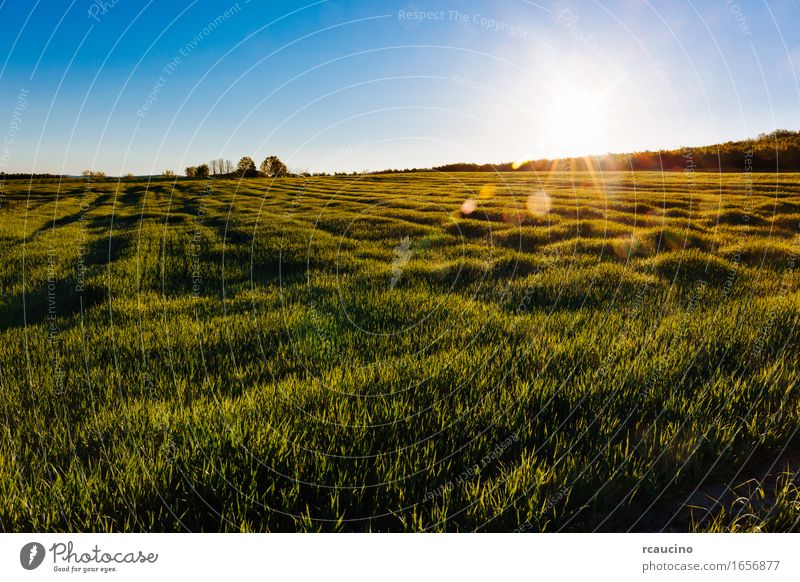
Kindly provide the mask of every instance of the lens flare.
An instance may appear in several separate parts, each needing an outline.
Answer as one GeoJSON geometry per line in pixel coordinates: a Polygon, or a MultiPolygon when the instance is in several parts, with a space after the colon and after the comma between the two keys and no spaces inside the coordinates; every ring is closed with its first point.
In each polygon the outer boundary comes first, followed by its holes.
{"type": "Polygon", "coordinates": [[[483,186],[482,186],[479,192],[478,199],[488,199],[493,197],[496,189],[494,185],[488,184],[483,186]]]}
{"type": "Polygon", "coordinates": [[[474,212],[477,208],[477,203],[475,199],[471,198],[464,201],[461,206],[460,210],[462,215],[468,216],[474,212]]]}
{"type": "Polygon", "coordinates": [[[627,237],[614,240],[611,247],[615,255],[620,259],[626,259],[639,252],[641,245],[639,240],[635,235],[631,234],[630,237],[627,237]]]}
{"type": "Polygon", "coordinates": [[[541,216],[549,213],[551,206],[551,198],[543,191],[536,191],[528,196],[526,205],[528,212],[535,216],[541,216]]]}
{"type": "Polygon", "coordinates": [[[519,226],[525,222],[525,216],[524,212],[516,211],[508,211],[503,213],[502,218],[503,222],[519,226]]]}

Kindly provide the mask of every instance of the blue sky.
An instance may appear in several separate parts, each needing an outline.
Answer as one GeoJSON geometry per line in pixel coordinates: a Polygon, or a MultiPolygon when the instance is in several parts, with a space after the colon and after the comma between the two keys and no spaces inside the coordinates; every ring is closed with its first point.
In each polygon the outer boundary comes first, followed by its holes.
{"type": "Polygon", "coordinates": [[[705,144],[751,136],[777,128],[800,129],[800,0],[612,2],[442,1],[251,1],[0,0],[0,96],[1,170],[76,173],[92,167],[113,175],[158,173],[217,158],[263,157],[275,153],[295,170],[356,170],[426,166],[458,161],[491,162],[705,144]]]}

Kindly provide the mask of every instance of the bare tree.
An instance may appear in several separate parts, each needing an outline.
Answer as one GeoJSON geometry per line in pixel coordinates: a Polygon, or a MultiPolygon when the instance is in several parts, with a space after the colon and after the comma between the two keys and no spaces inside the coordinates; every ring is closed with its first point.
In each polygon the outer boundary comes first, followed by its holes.
{"type": "Polygon", "coordinates": [[[235,167],[232,161],[228,159],[227,159],[223,161],[223,169],[224,169],[223,173],[227,174],[231,174],[235,171],[235,167]]]}

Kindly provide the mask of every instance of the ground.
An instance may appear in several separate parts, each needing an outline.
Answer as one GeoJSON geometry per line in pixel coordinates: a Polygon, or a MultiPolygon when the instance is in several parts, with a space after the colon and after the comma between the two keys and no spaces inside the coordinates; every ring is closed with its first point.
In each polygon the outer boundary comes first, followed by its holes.
{"type": "Polygon", "coordinates": [[[797,530],[800,506],[798,491],[798,252],[800,248],[800,175],[782,174],[518,173],[429,173],[245,180],[6,181],[0,201],[0,387],[0,527],[7,531],[458,531],[797,530]]]}

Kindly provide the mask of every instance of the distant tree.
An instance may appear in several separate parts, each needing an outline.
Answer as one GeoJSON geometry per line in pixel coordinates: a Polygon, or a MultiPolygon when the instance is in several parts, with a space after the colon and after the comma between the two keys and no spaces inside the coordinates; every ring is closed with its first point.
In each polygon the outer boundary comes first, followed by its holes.
{"type": "Polygon", "coordinates": [[[135,176],[131,173],[127,173],[124,177],[125,179],[130,180],[135,179],[135,176]]]}
{"type": "Polygon", "coordinates": [[[249,156],[245,156],[240,159],[237,168],[237,173],[241,176],[252,176],[256,174],[256,169],[255,162],[249,156]]]}
{"type": "Polygon", "coordinates": [[[210,161],[210,169],[212,174],[216,176],[217,175],[227,173],[226,170],[225,160],[221,158],[218,158],[210,161]]]}
{"type": "Polygon", "coordinates": [[[223,161],[223,167],[222,165],[223,170],[222,174],[231,174],[235,171],[235,167],[232,161],[228,159],[227,159],[223,161]]]}
{"type": "Polygon", "coordinates": [[[207,164],[202,164],[197,166],[195,170],[195,177],[200,178],[208,178],[210,174],[209,167],[207,164]]]}
{"type": "Polygon", "coordinates": [[[192,178],[196,177],[197,171],[197,167],[195,166],[190,166],[185,169],[185,173],[187,177],[192,178]]]}
{"type": "Polygon", "coordinates": [[[82,172],[82,176],[92,179],[99,179],[107,177],[104,172],[100,171],[89,170],[85,170],[82,172]]]}
{"type": "Polygon", "coordinates": [[[175,172],[169,169],[162,171],[162,176],[166,178],[172,178],[176,176],[175,172]]]}
{"type": "Polygon", "coordinates": [[[286,176],[288,172],[287,166],[276,156],[272,155],[264,159],[260,166],[260,170],[265,176],[273,178],[286,176]]]}

